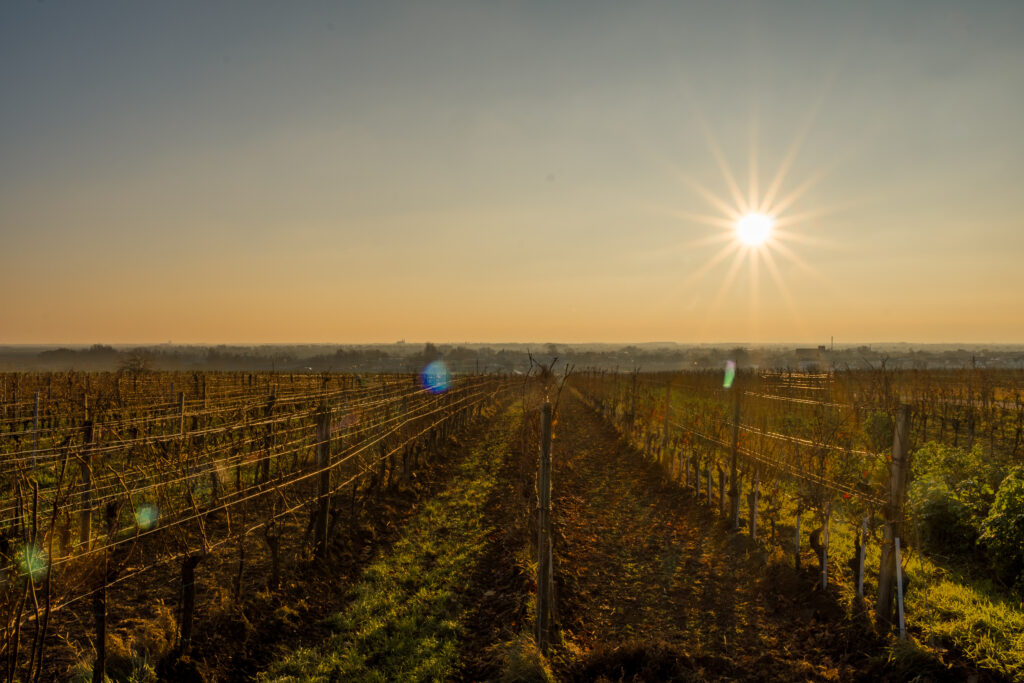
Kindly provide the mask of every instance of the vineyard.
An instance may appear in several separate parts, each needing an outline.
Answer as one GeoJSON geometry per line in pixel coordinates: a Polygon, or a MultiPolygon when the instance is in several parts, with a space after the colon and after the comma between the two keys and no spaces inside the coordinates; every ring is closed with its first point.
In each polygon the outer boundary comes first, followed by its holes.
{"type": "Polygon", "coordinates": [[[0,374],[0,582],[2,680],[379,680],[712,679],[906,677],[912,669],[932,680],[1016,680],[1024,677],[1024,473],[1024,376],[1015,371],[788,373],[614,373],[577,371],[558,378],[542,368],[522,376],[431,374],[123,373],[0,374]]]}
{"type": "Polygon", "coordinates": [[[787,555],[798,571],[808,549],[820,592],[834,592],[876,623],[876,630],[906,639],[908,630],[940,650],[965,653],[995,671],[1015,678],[1024,676],[1024,621],[1020,610],[1024,563],[1024,507],[1021,503],[1024,414],[1021,372],[975,370],[956,372],[873,372],[725,374],[717,373],[607,375],[599,372],[575,379],[583,399],[640,452],[719,515],[726,527],[787,555]]]}
{"type": "Polygon", "coordinates": [[[144,374],[136,376],[70,373],[63,375],[5,375],[6,398],[0,418],[0,556],[3,560],[0,645],[6,680],[51,680],[66,647],[53,634],[71,634],[84,643],[95,643],[91,676],[100,681],[105,673],[108,612],[147,595],[152,605],[163,592],[176,608],[174,633],[168,635],[179,655],[187,652],[193,637],[197,572],[240,597],[256,580],[273,588],[280,583],[282,564],[304,555],[326,561],[337,527],[368,501],[411,475],[440,443],[464,427],[508,389],[500,379],[481,377],[423,382],[418,376],[187,374],[144,374]]]}

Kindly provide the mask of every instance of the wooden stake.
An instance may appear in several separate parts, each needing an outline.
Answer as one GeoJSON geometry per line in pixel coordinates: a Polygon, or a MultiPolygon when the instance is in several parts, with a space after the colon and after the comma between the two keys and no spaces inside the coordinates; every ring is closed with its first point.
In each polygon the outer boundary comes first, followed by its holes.
{"type": "Polygon", "coordinates": [[[538,478],[539,526],[538,551],[537,601],[537,622],[536,631],[538,647],[546,653],[549,644],[552,588],[552,552],[550,532],[551,456],[551,443],[552,427],[551,422],[552,410],[550,402],[545,402],[542,408],[541,419],[541,433],[540,458],[538,478]]]}
{"type": "Polygon", "coordinates": [[[800,539],[802,508],[798,505],[796,514],[795,549],[795,568],[798,572],[800,568],[800,539]]]}
{"type": "Polygon", "coordinates": [[[712,501],[712,476],[711,469],[710,460],[709,460],[706,467],[707,497],[707,503],[710,508],[712,501]]]}
{"type": "Polygon", "coordinates": [[[900,539],[897,535],[894,542],[896,565],[897,589],[898,619],[899,619],[899,638],[904,641],[906,637],[904,613],[903,578],[902,573],[900,539]]]}
{"type": "Polygon", "coordinates": [[[37,390],[34,395],[34,418],[33,422],[34,440],[34,450],[38,452],[39,444],[39,402],[40,396],[37,390]]]}
{"type": "Polygon", "coordinates": [[[725,517],[727,513],[726,507],[727,505],[727,500],[725,492],[726,486],[725,487],[726,477],[724,469],[719,469],[719,496],[720,516],[725,517]]]}
{"type": "Polygon", "coordinates": [[[88,552],[91,543],[92,491],[92,448],[94,441],[94,426],[92,421],[86,421],[83,425],[85,442],[81,459],[81,471],[80,486],[81,496],[80,531],[79,540],[84,552],[88,552]]]}
{"type": "Polygon", "coordinates": [[[897,567],[895,540],[901,535],[901,525],[906,492],[908,468],[907,457],[907,443],[909,419],[909,406],[900,404],[896,415],[890,472],[890,483],[888,501],[885,508],[885,521],[879,575],[879,591],[876,609],[876,618],[879,627],[892,628],[893,616],[897,567]]]}
{"type": "Polygon", "coordinates": [[[663,430],[661,444],[661,455],[659,459],[664,466],[664,459],[668,451],[668,445],[670,417],[671,383],[671,378],[666,383],[666,393],[664,409],[663,430]]]}
{"type": "MultiPolygon", "coordinates": [[[[96,639],[95,643],[96,653],[92,674],[92,681],[105,681],[107,620],[106,599],[107,576],[105,566],[99,580],[99,585],[92,599],[93,614],[96,630],[96,639]]],[[[104,564],[106,564],[106,553],[104,553],[104,564]]]]}
{"type": "Polygon", "coordinates": [[[757,477],[752,484],[750,495],[750,509],[749,532],[752,539],[756,539],[757,527],[757,517],[759,494],[759,479],[757,477]]]}
{"type": "Polygon", "coordinates": [[[731,461],[730,484],[730,492],[732,531],[739,531],[740,491],[738,477],[738,442],[740,407],[740,390],[738,378],[732,387],[733,395],[733,417],[731,427],[731,440],[730,453],[731,461]]]}
{"type": "Polygon", "coordinates": [[[193,628],[196,592],[195,587],[195,571],[198,564],[202,559],[202,555],[193,555],[185,558],[182,567],[181,577],[182,581],[182,606],[178,652],[180,656],[186,654],[190,645],[193,628]]]}
{"type": "Polygon", "coordinates": [[[179,392],[178,397],[179,427],[179,434],[184,437],[185,431],[185,397],[184,392],[179,392]]]}
{"type": "Polygon", "coordinates": [[[864,595],[865,554],[865,549],[867,534],[868,519],[865,517],[862,523],[861,534],[861,539],[858,562],[858,583],[857,594],[859,598],[863,599],[864,595]]]}
{"type": "Polygon", "coordinates": [[[828,556],[831,510],[831,500],[826,505],[823,534],[822,535],[822,552],[821,565],[822,569],[821,584],[823,591],[827,589],[828,581],[828,556]]]}
{"type": "Polygon", "coordinates": [[[316,554],[319,560],[326,559],[328,542],[327,536],[329,517],[331,472],[329,467],[330,463],[330,411],[325,401],[321,406],[318,413],[317,430],[317,467],[319,471],[319,507],[316,528],[316,554]]]}

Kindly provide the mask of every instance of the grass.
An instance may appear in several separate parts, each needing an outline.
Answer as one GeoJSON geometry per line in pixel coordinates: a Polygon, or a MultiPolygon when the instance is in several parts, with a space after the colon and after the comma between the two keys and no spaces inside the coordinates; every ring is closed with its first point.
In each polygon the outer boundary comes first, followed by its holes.
{"type": "Polygon", "coordinates": [[[258,679],[263,682],[324,681],[420,681],[449,679],[458,671],[459,644],[464,634],[463,620],[468,606],[460,601],[460,588],[481,558],[489,536],[495,531],[486,524],[485,504],[496,481],[496,474],[508,452],[518,410],[513,406],[496,420],[488,438],[481,441],[458,467],[448,490],[423,505],[391,549],[367,567],[352,591],[347,608],[327,620],[333,633],[326,641],[314,647],[299,650],[277,662],[258,679]]]}
{"type": "MultiPolygon", "coordinates": [[[[1007,592],[999,590],[989,582],[970,578],[952,568],[937,564],[913,548],[904,557],[904,570],[911,581],[905,604],[905,617],[910,644],[892,643],[886,654],[893,669],[921,661],[921,657],[930,657],[932,661],[944,662],[950,654],[959,655],[976,666],[1016,679],[1024,678],[1024,607],[1007,592]]],[[[830,528],[829,578],[830,590],[836,591],[849,616],[861,609],[856,595],[856,579],[847,565],[854,555],[854,538],[860,526],[840,507],[834,511],[830,528]]],[[[777,541],[792,563],[795,520],[795,502],[785,501],[777,518],[777,541]]],[[[865,555],[865,594],[868,605],[873,608],[877,589],[877,574],[880,561],[880,545],[869,538],[865,555]]],[[[817,516],[805,511],[801,531],[802,565],[818,567],[808,544],[809,533],[819,524],[817,516]]],[[[758,532],[762,543],[767,542],[768,530],[767,520],[760,519],[758,532]]],[[[745,506],[741,510],[741,517],[745,517],[745,506]]]]}

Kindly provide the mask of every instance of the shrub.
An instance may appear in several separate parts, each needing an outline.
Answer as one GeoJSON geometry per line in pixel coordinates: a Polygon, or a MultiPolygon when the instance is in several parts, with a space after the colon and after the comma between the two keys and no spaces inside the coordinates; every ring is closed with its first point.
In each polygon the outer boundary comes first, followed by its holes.
{"type": "Polygon", "coordinates": [[[1024,567],[1024,486],[1024,467],[1018,466],[1007,475],[1000,485],[988,514],[983,522],[980,540],[984,545],[1001,579],[1009,583],[1019,581],[1024,567]]]}
{"type": "Polygon", "coordinates": [[[876,453],[883,453],[888,452],[893,442],[893,419],[888,413],[875,411],[867,415],[862,427],[866,444],[869,450],[876,453]]]}
{"type": "Polygon", "coordinates": [[[930,442],[914,453],[912,461],[912,478],[909,491],[911,507],[921,521],[922,542],[933,551],[944,553],[967,554],[976,549],[984,521],[995,497],[995,489],[1004,472],[989,460],[979,445],[969,451],[930,442]]]}

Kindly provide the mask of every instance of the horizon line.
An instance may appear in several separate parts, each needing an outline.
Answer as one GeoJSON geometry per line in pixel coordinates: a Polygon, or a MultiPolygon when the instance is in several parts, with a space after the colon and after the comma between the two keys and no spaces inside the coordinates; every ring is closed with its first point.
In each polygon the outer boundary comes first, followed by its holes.
{"type": "Polygon", "coordinates": [[[748,340],[692,341],[654,340],[642,341],[542,341],[536,340],[518,341],[425,340],[368,341],[334,341],[328,342],[294,341],[288,342],[268,341],[199,342],[195,341],[177,342],[170,341],[160,342],[0,342],[0,348],[31,347],[86,347],[99,346],[139,348],[165,346],[173,347],[294,346],[368,346],[462,345],[487,346],[516,345],[542,345],[553,344],[557,346],[588,345],[629,346],[662,344],[680,346],[744,346],[753,348],[768,346],[832,346],[845,347],[881,345],[964,346],[998,345],[1003,346],[1024,346],[1024,341],[969,341],[961,340],[939,341],[903,340],[895,341],[873,340],[861,340],[823,343],[819,341],[797,340],[753,342],[748,340]]]}

